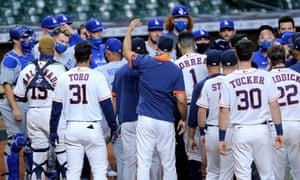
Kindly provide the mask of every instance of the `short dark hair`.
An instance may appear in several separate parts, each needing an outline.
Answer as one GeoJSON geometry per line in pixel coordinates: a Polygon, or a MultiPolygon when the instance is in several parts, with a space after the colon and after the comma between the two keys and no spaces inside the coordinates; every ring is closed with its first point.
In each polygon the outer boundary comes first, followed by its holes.
{"type": "Polygon", "coordinates": [[[239,41],[238,42],[236,45],[236,53],[239,60],[240,61],[250,61],[253,53],[254,51],[254,46],[252,41],[244,39],[243,39],[239,41]]]}
{"type": "Polygon", "coordinates": [[[75,46],[75,56],[77,63],[80,63],[88,61],[90,54],[91,56],[92,45],[90,44],[86,41],[83,41],[79,43],[75,46]]]}
{"type": "Polygon", "coordinates": [[[258,29],[257,37],[259,40],[260,33],[265,30],[267,30],[271,31],[274,36],[275,34],[273,27],[269,25],[263,25],[259,27],[261,28],[258,29]]]}
{"type": "Polygon", "coordinates": [[[181,32],[178,37],[178,42],[184,50],[185,49],[190,48],[194,48],[194,42],[195,42],[193,33],[189,31],[183,31],[185,32],[181,32]]]}
{"type": "Polygon", "coordinates": [[[293,26],[294,29],[295,25],[294,20],[292,16],[281,16],[278,20],[278,28],[280,28],[280,23],[291,22],[293,26]]]}
{"type": "Polygon", "coordinates": [[[286,64],[285,63],[286,53],[284,47],[281,45],[272,45],[272,46],[268,48],[267,53],[268,58],[271,60],[271,65],[274,66],[280,63],[286,64]]]}

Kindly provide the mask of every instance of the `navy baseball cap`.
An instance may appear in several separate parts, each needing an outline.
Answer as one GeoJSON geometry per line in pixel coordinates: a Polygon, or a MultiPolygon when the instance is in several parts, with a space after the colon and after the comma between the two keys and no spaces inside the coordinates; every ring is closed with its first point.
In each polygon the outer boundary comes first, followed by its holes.
{"type": "Polygon", "coordinates": [[[283,32],[281,38],[279,42],[280,42],[280,44],[284,45],[288,44],[290,37],[291,39],[294,33],[293,32],[285,31],[287,32],[283,32]]]}
{"type": "Polygon", "coordinates": [[[292,49],[300,51],[300,37],[299,37],[296,39],[295,40],[293,44],[293,48],[292,49]]]}
{"type": "Polygon", "coordinates": [[[198,30],[193,32],[194,40],[197,40],[201,38],[210,38],[209,34],[206,30],[202,29],[198,30]]]}
{"type": "Polygon", "coordinates": [[[238,33],[236,34],[230,39],[231,47],[235,47],[238,41],[242,40],[243,39],[248,39],[247,35],[243,33],[238,33]]]}
{"type": "Polygon", "coordinates": [[[221,64],[224,66],[232,66],[236,65],[238,61],[237,60],[236,55],[235,57],[235,53],[232,49],[228,49],[228,50],[223,51],[221,55],[221,64]]]}
{"type": "Polygon", "coordinates": [[[172,16],[175,17],[186,17],[190,14],[188,14],[188,8],[186,6],[180,5],[178,5],[174,7],[172,11],[172,16]]]}
{"type": "Polygon", "coordinates": [[[55,28],[59,26],[59,24],[55,17],[53,16],[47,16],[43,18],[41,22],[41,27],[44,28],[51,29],[55,28]]]}
{"type": "Polygon", "coordinates": [[[93,32],[95,32],[103,30],[103,28],[102,23],[100,19],[90,18],[92,19],[90,19],[86,22],[85,27],[88,31],[93,32]]]}
{"type": "Polygon", "coordinates": [[[147,48],[146,50],[146,45],[144,39],[139,37],[135,37],[137,38],[133,38],[132,41],[132,51],[136,52],[137,53],[144,54],[148,53],[147,48]]]}
{"type": "Polygon", "coordinates": [[[211,66],[219,66],[221,59],[221,51],[217,50],[211,50],[207,52],[207,59],[206,63],[211,66]]]}
{"type": "Polygon", "coordinates": [[[168,52],[172,50],[173,46],[173,39],[171,37],[163,35],[164,36],[160,36],[157,43],[158,44],[158,48],[163,51],[166,52],[168,52]]]}
{"type": "Polygon", "coordinates": [[[149,20],[148,23],[148,30],[162,30],[164,29],[163,25],[164,26],[163,20],[162,20],[159,18],[153,18],[149,20]]]}
{"type": "Polygon", "coordinates": [[[289,40],[288,38],[288,47],[292,49],[293,49],[295,40],[300,37],[300,32],[295,32],[289,40]]]}
{"type": "Polygon", "coordinates": [[[111,38],[107,40],[105,45],[105,49],[109,50],[109,51],[121,53],[122,51],[122,42],[119,40],[115,38],[111,38]]]}
{"type": "Polygon", "coordinates": [[[58,23],[61,23],[72,24],[72,21],[70,15],[65,14],[61,14],[56,16],[56,21],[57,19],[58,23]]]}
{"type": "Polygon", "coordinates": [[[222,51],[229,49],[230,49],[229,42],[228,42],[223,39],[219,39],[221,38],[217,39],[213,41],[212,46],[211,48],[214,49],[222,51]]]}
{"type": "Polygon", "coordinates": [[[227,29],[233,29],[231,30],[235,29],[233,20],[227,19],[225,20],[221,20],[220,23],[220,30],[227,29]]]}

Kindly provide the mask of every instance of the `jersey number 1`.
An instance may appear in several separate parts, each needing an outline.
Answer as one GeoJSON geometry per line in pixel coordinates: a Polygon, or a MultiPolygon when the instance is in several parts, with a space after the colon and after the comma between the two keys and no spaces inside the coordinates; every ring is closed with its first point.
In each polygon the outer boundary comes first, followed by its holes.
{"type": "Polygon", "coordinates": [[[81,86],[77,84],[72,84],[69,86],[69,90],[74,94],[72,94],[72,98],[70,98],[70,104],[88,104],[88,103],[86,95],[86,84],[81,85],[81,86]]]}

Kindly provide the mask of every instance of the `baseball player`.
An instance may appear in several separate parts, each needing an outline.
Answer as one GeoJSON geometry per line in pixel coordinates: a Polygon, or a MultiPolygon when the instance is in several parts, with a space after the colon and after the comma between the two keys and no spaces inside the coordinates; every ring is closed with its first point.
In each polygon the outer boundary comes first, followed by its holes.
{"type": "MultiPolygon", "coordinates": [[[[232,146],[227,146],[228,150],[226,156],[220,156],[218,149],[218,114],[219,108],[218,103],[221,83],[223,76],[217,76],[210,79],[205,82],[198,100],[196,102],[199,107],[198,114],[198,122],[201,132],[201,144],[206,146],[207,162],[207,179],[228,179],[228,180],[233,178],[233,164],[232,153],[229,153],[232,146]]],[[[230,50],[224,51],[222,54],[221,52],[212,50],[213,51],[208,52],[207,59],[208,69],[213,68],[220,68],[219,63],[220,62],[222,63],[222,67],[225,75],[229,73],[235,69],[237,62],[234,51],[230,50]]],[[[227,135],[227,143],[231,145],[229,135],[227,135]]],[[[229,133],[229,130],[232,128],[226,128],[229,133]]]]}
{"type": "Polygon", "coordinates": [[[85,27],[87,31],[88,38],[87,39],[88,42],[93,45],[92,54],[92,59],[90,67],[93,68],[106,64],[106,61],[104,55],[105,48],[105,44],[102,43],[103,29],[102,23],[100,19],[91,18],[85,23],[85,27]]]}
{"type": "Polygon", "coordinates": [[[226,130],[228,123],[232,124],[232,147],[235,172],[237,179],[251,179],[251,164],[253,159],[259,172],[261,179],[274,179],[274,175],[272,167],[272,148],[268,126],[269,113],[271,113],[274,122],[277,135],[275,138],[275,147],[279,148],[284,144],[280,110],[278,102],[278,92],[274,82],[267,71],[251,68],[251,58],[253,54],[254,47],[252,42],[248,40],[240,40],[236,46],[236,54],[239,61],[239,69],[234,71],[228,75],[224,77],[221,83],[221,91],[219,105],[219,148],[222,155],[226,154],[227,150],[225,138],[226,130]]]}
{"type": "Polygon", "coordinates": [[[194,39],[196,44],[196,51],[200,54],[207,54],[205,53],[209,50],[210,46],[210,36],[208,32],[204,29],[199,29],[201,30],[197,30],[193,32],[194,39]]]}
{"type": "MultiPolygon", "coordinates": [[[[181,70],[183,74],[188,105],[190,104],[192,96],[193,88],[197,83],[203,79],[208,75],[207,71],[206,62],[206,55],[200,54],[194,52],[194,45],[195,47],[194,37],[192,32],[187,31],[185,32],[181,32],[178,37],[178,46],[182,56],[174,62],[181,70]]],[[[185,149],[189,163],[190,171],[197,172],[191,169],[199,169],[202,159],[201,146],[197,151],[193,151],[193,150],[189,148],[188,135],[188,131],[185,131],[183,138],[185,145],[185,149]],[[193,163],[194,161],[199,163],[193,163]]],[[[199,174],[195,174],[190,172],[192,178],[196,179],[201,177],[200,171],[198,171],[199,174]]],[[[189,110],[189,105],[187,109],[189,110]]]]}
{"type": "MultiPolygon", "coordinates": [[[[267,52],[270,62],[272,69],[270,72],[273,79],[280,93],[278,101],[279,103],[282,116],[283,123],[284,137],[285,141],[283,147],[279,150],[273,148],[273,164],[275,176],[275,179],[281,179],[288,180],[288,171],[290,168],[290,174],[293,179],[298,179],[300,176],[300,166],[299,168],[300,156],[299,146],[300,138],[300,120],[298,112],[300,105],[299,101],[300,99],[299,88],[300,90],[300,74],[288,68],[285,68],[285,50],[283,46],[275,45],[269,48],[267,52]]],[[[275,132],[272,134],[275,135],[275,132]]]]}
{"type": "Polygon", "coordinates": [[[225,20],[221,20],[219,26],[220,28],[219,32],[219,36],[226,41],[229,42],[231,39],[236,33],[234,22],[233,20],[229,19],[223,19],[225,20]]]}
{"type": "Polygon", "coordinates": [[[140,94],[137,109],[138,119],[136,131],[137,131],[137,160],[138,164],[137,175],[137,179],[150,180],[150,169],[153,153],[156,146],[163,168],[164,180],[177,180],[177,175],[175,167],[175,135],[173,111],[174,107],[173,102],[174,96],[175,96],[180,114],[182,118],[179,122],[177,127],[179,134],[183,134],[185,129],[186,111],[186,96],[184,90],[184,82],[182,73],[179,68],[170,61],[169,53],[172,51],[173,40],[169,37],[165,36],[161,36],[158,41],[158,47],[162,54],[161,56],[152,57],[150,56],[137,54],[131,51],[131,34],[135,27],[142,25],[139,19],[134,19],[130,24],[123,43],[123,55],[129,62],[130,67],[137,70],[139,74],[139,92],[140,94]]]}
{"type": "Polygon", "coordinates": [[[147,51],[148,51],[150,56],[154,56],[159,55],[159,52],[157,50],[157,41],[159,37],[163,35],[164,25],[164,23],[162,19],[158,18],[151,18],[148,22],[148,39],[146,42],[147,51]]]}
{"type": "MultiPolygon", "coordinates": [[[[55,48],[55,42],[49,35],[45,35],[40,39],[39,43],[40,55],[40,59],[34,61],[25,67],[21,72],[16,85],[14,92],[15,96],[21,99],[28,99],[29,109],[27,113],[27,125],[29,138],[31,139],[31,145],[33,152],[33,172],[36,178],[37,179],[41,179],[42,173],[47,171],[46,169],[46,165],[48,154],[49,146],[49,142],[48,138],[49,134],[49,123],[52,99],[54,93],[54,89],[59,75],[66,71],[64,67],[61,63],[56,62],[53,60],[55,48]]],[[[63,173],[63,177],[65,178],[65,173],[63,173]]]]}
{"type": "Polygon", "coordinates": [[[65,132],[65,141],[67,152],[67,160],[68,164],[67,179],[79,180],[83,163],[83,159],[84,153],[86,153],[91,166],[94,179],[104,180],[108,178],[106,177],[107,159],[107,153],[105,141],[101,125],[101,120],[107,119],[113,135],[113,140],[116,140],[118,127],[115,120],[113,109],[111,102],[111,92],[103,74],[89,68],[91,59],[92,47],[88,42],[80,42],[75,47],[75,57],[77,61],[77,67],[66,72],[59,77],[55,90],[52,107],[50,122],[50,136],[49,136],[51,144],[55,145],[55,142],[60,140],[57,134],[57,129],[62,110],[63,112],[63,117],[67,124],[65,132]]]}
{"type": "MultiPolygon", "coordinates": [[[[122,42],[119,40],[115,38],[111,38],[106,41],[105,46],[105,56],[108,63],[102,66],[100,66],[94,69],[104,74],[109,85],[110,89],[112,89],[112,84],[115,76],[115,72],[121,67],[125,64],[127,64],[127,61],[122,59],[122,42]]],[[[122,180],[124,158],[124,156],[122,144],[122,139],[118,137],[118,140],[113,143],[114,152],[117,162],[117,178],[118,180],[122,180]]],[[[107,138],[108,134],[108,126],[106,121],[102,121],[102,126],[105,137],[107,138]]]]}
{"type": "MultiPolygon", "coordinates": [[[[116,72],[112,88],[113,102],[114,108],[121,126],[121,136],[123,145],[124,157],[124,162],[123,179],[130,180],[136,180],[136,168],[137,164],[136,149],[136,133],[137,119],[136,108],[138,101],[139,96],[138,89],[138,72],[135,70],[131,70],[128,63],[126,63],[116,72]]],[[[157,151],[153,155],[152,163],[150,171],[150,179],[160,180],[162,177],[162,172],[161,168],[160,161],[157,151]]],[[[146,44],[143,38],[137,38],[132,38],[132,51],[133,51],[139,54],[147,54],[146,44]]]]}
{"type": "Polygon", "coordinates": [[[55,17],[57,21],[60,26],[61,27],[65,30],[70,34],[70,39],[68,43],[69,46],[73,46],[82,41],[84,41],[83,40],[80,35],[76,33],[76,32],[72,27],[72,20],[70,15],[66,14],[60,14],[55,17]]]}
{"type": "Polygon", "coordinates": [[[20,71],[25,68],[30,61],[34,59],[31,53],[32,48],[34,44],[33,31],[27,27],[23,26],[17,26],[9,30],[10,38],[13,45],[13,49],[5,54],[3,58],[1,63],[1,67],[0,82],[4,89],[5,97],[0,103],[0,110],[5,122],[7,137],[8,141],[5,150],[5,161],[6,169],[8,172],[8,179],[19,179],[19,154],[20,150],[24,147],[24,153],[26,169],[27,179],[31,179],[32,161],[32,152],[30,146],[30,142],[27,138],[26,125],[26,116],[25,114],[28,108],[28,104],[23,102],[19,99],[15,99],[13,93],[13,89],[16,84],[20,71]]]}

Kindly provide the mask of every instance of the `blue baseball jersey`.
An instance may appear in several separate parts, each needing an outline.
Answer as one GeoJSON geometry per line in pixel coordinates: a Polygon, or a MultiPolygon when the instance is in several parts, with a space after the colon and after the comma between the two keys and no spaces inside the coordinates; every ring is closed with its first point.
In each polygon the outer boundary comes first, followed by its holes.
{"type": "Polygon", "coordinates": [[[290,66],[289,68],[290,68],[299,73],[300,73],[300,61],[299,61],[293,65],[290,66]]]}
{"type": "Polygon", "coordinates": [[[69,41],[69,46],[72,46],[77,44],[78,43],[83,41],[79,34],[75,33],[71,35],[69,41]]]}
{"type": "Polygon", "coordinates": [[[190,107],[188,121],[188,125],[191,127],[197,127],[198,125],[198,120],[197,122],[198,116],[197,117],[198,111],[198,106],[196,104],[197,101],[201,92],[203,86],[207,80],[215,77],[220,75],[222,74],[218,73],[216,74],[215,74],[208,76],[197,84],[196,85],[193,90],[191,102],[190,107]]]}
{"type": "Polygon", "coordinates": [[[262,54],[262,50],[261,47],[258,51],[254,52],[253,59],[252,57],[252,62],[255,62],[257,64],[258,68],[263,69],[265,69],[268,65],[268,63],[269,65],[267,56],[265,56],[262,54]]]}
{"type": "Polygon", "coordinates": [[[139,74],[139,90],[140,96],[137,108],[137,112],[138,114],[161,120],[167,121],[174,122],[174,118],[173,114],[174,104],[173,105],[174,94],[179,93],[185,93],[185,89],[182,71],[181,72],[180,68],[170,61],[170,57],[166,55],[152,57],[147,55],[143,55],[133,54],[130,60],[130,64],[131,68],[136,69],[139,74]]]}
{"type": "Polygon", "coordinates": [[[92,50],[92,57],[90,65],[90,68],[94,69],[95,68],[99,66],[101,66],[107,63],[105,59],[104,53],[105,51],[105,44],[101,44],[98,46],[93,45],[92,50]]]}
{"type": "Polygon", "coordinates": [[[112,96],[116,97],[116,109],[118,117],[119,123],[136,121],[137,119],[136,107],[137,107],[139,97],[138,88],[138,72],[135,70],[131,70],[129,66],[129,64],[124,64],[115,74],[115,76],[114,80],[112,84],[112,96]]]}

